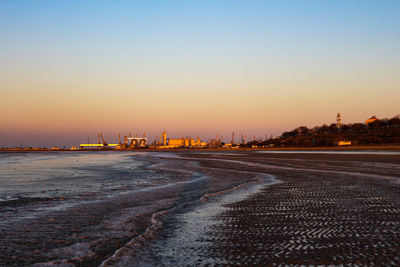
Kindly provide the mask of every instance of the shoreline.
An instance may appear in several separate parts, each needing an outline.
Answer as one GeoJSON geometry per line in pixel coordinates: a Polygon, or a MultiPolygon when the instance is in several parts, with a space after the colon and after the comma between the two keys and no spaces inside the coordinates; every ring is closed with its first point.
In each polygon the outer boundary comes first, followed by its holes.
{"type": "Polygon", "coordinates": [[[145,255],[139,256],[138,261],[130,262],[123,262],[123,264],[118,264],[115,266],[125,266],[131,263],[138,266],[182,266],[211,265],[209,266],[224,264],[224,260],[217,260],[211,257],[207,258],[203,256],[201,250],[208,241],[209,237],[207,231],[223,223],[219,220],[215,220],[227,210],[226,206],[246,199],[255,194],[261,193],[266,187],[282,182],[275,177],[276,176],[259,173],[260,177],[258,181],[250,182],[246,182],[235,187],[211,194],[207,194],[187,208],[178,211],[174,214],[168,214],[164,217],[160,218],[163,222],[163,226],[155,235],[155,237],[145,250],[145,255]],[[164,255],[170,255],[164,259],[164,255]],[[167,235],[167,239],[162,237],[167,235]]]}
{"type": "Polygon", "coordinates": [[[211,148],[191,149],[187,148],[165,149],[148,148],[134,149],[119,150],[115,149],[79,149],[75,150],[67,149],[60,149],[56,150],[48,149],[0,149],[0,153],[3,152],[53,152],[57,153],[66,152],[191,152],[189,151],[198,152],[202,152],[206,151],[213,152],[224,151],[222,152],[231,151],[229,152],[242,151],[248,152],[251,151],[400,151],[400,145],[371,145],[365,146],[357,146],[335,147],[330,146],[322,147],[285,147],[263,148],[239,148],[235,149],[225,148],[211,148]]]}
{"type": "MultiPolygon", "coordinates": [[[[202,231],[194,233],[185,229],[195,225],[197,230],[199,227],[205,231],[210,227],[219,223],[219,222],[213,219],[225,210],[224,205],[241,201],[250,196],[260,192],[266,187],[281,182],[276,176],[259,173],[256,181],[244,181],[241,184],[212,193],[207,193],[196,199],[165,210],[161,210],[152,214],[151,219],[151,225],[146,229],[144,233],[133,238],[108,258],[103,261],[99,266],[125,266],[129,265],[136,266],[148,265],[155,266],[163,265],[170,266],[178,266],[187,265],[190,261],[194,265],[199,262],[193,261],[193,257],[196,252],[191,250],[197,241],[203,238],[202,231]],[[172,254],[178,252],[172,260],[169,256],[169,262],[156,262],[160,255],[153,255],[151,254],[155,247],[161,250],[160,254],[172,254]],[[172,238],[172,240],[160,238],[160,236],[164,236],[171,230],[181,234],[172,238]],[[179,218],[184,221],[177,225],[170,222],[170,218],[179,218]],[[175,244],[187,244],[182,247],[177,249],[175,244]],[[140,253],[140,257],[135,255],[140,253]],[[147,252],[144,256],[143,251],[147,252]]],[[[202,263],[208,261],[203,258],[202,263]]]]}
{"type": "MultiPolygon", "coordinates": [[[[109,195],[94,192],[82,195],[63,196],[54,200],[63,202],[72,200],[78,204],[65,209],[51,209],[47,212],[32,216],[14,223],[13,218],[8,216],[1,222],[4,230],[0,232],[0,238],[7,240],[8,246],[0,246],[0,265],[29,265],[42,266],[48,264],[60,264],[81,266],[85,265],[96,266],[102,263],[106,265],[108,257],[113,255],[116,251],[132,240],[132,247],[139,247],[135,241],[144,242],[143,247],[146,247],[154,232],[158,232],[159,223],[168,211],[172,214],[179,212],[187,206],[201,204],[208,195],[231,189],[237,186],[257,180],[254,174],[234,171],[219,170],[215,169],[211,170],[198,165],[193,161],[176,157],[159,159],[157,155],[142,155],[136,160],[147,162],[144,166],[145,173],[149,170],[167,177],[168,181],[161,183],[159,187],[157,180],[152,179],[148,187],[139,188],[134,190],[118,191],[109,195]],[[205,180],[197,176],[197,172],[209,177],[205,180]],[[80,199],[85,200],[78,203],[80,199]]],[[[25,206],[16,206],[10,203],[2,208],[11,215],[18,215],[22,211],[30,212],[31,208],[39,209],[60,204],[50,199],[43,199],[36,202],[27,202],[25,206]]],[[[109,262],[114,262],[112,257],[109,262]]],[[[157,174],[154,178],[161,176],[157,174]]]]}

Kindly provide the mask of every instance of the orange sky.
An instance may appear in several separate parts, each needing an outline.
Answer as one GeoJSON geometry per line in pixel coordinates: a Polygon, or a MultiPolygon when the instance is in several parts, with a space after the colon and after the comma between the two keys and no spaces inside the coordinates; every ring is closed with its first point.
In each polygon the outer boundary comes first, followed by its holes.
{"type": "Polygon", "coordinates": [[[0,89],[2,102],[0,106],[0,146],[25,145],[76,145],[87,140],[88,135],[94,141],[98,132],[103,132],[108,142],[115,142],[118,132],[122,135],[146,132],[151,138],[158,137],[164,128],[170,136],[199,136],[206,140],[219,134],[230,140],[231,133],[262,137],[266,134],[278,135],[282,132],[303,125],[310,127],[335,122],[337,112],[341,112],[344,123],[360,122],[373,115],[380,117],[391,117],[399,113],[400,85],[400,34],[397,2],[389,2],[386,7],[378,7],[372,2],[356,5],[340,1],[328,7],[315,0],[308,9],[294,1],[290,7],[275,2],[236,3],[229,6],[207,1],[202,4],[166,4],[157,8],[151,4],[130,4],[126,7],[83,4],[77,11],[66,2],[59,5],[50,2],[33,7],[26,4],[3,3],[0,34],[3,40],[0,45],[0,89]]]}

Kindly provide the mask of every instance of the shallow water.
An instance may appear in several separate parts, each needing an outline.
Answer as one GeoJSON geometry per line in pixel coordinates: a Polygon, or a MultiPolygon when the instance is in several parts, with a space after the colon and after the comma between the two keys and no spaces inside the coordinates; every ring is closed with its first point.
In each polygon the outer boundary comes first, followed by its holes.
{"type": "MultiPolygon", "coordinates": [[[[239,201],[253,194],[259,192],[266,184],[270,185],[280,182],[273,175],[261,175],[262,183],[242,185],[230,192],[216,195],[211,201],[205,201],[198,205],[188,208],[166,220],[166,224],[161,233],[165,238],[151,244],[144,255],[136,262],[140,266],[158,266],[162,265],[171,266],[220,265],[229,263],[221,259],[211,257],[209,250],[213,244],[210,240],[209,230],[220,226],[223,221],[215,219],[226,210],[225,205],[239,201]]],[[[125,266],[128,262],[123,262],[125,266]]]]}
{"type": "MultiPolygon", "coordinates": [[[[82,193],[101,192],[108,191],[126,186],[134,186],[144,182],[139,178],[144,175],[139,171],[144,162],[132,160],[127,156],[134,154],[96,153],[97,154],[81,152],[79,153],[14,153],[0,154],[0,201],[24,199],[38,197],[44,198],[48,197],[65,196],[74,196],[82,193]],[[134,174],[136,179],[130,179],[134,174]],[[118,172],[117,176],[114,171],[118,172]]],[[[147,174],[146,179],[151,179],[147,174]]]]}
{"type": "MultiPolygon", "coordinates": [[[[135,243],[138,238],[152,234],[161,216],[168,215],[169,211],[177,212],[186,205],[197,205],[200,199],[208,194],[214,194],[254,180],[255,174],[240,175],[230,180],[223,180],[206,174],[214,171],[204,169],[194,161],[180,160],[178,155],[169,153],[131,153],[91,152],[49,153],[8,153],[0,154],[0,211],[2,215],[0,219],[0,255],[0,265],[25,265],[34,263],[38,266],[49,264],[74,265],[98,265],[105,261],[128,243],[135,243]]],[[[119,265],[118,256],[108,262],[116,261],[112,265],[119,265]]]]}

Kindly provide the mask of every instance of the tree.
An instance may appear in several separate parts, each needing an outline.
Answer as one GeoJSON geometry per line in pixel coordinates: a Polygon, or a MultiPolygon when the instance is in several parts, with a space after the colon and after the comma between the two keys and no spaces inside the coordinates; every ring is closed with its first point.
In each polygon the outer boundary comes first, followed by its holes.
{"type": "Polygon", "coordinates": [[[359,133],[365,130],[365,124],[359,123],[354,123],[352,126],[353,132],[358,133],[359,133]]]}
{"type": "Polygon", "coordinates": [[[391,127],[396,127],[400,126],[400,116],[398,115],[396,115],[396,116],[388,120],[388,126],[391,127]]]}
{"type": "Polygon", "coordinates": [[[296,130],[299,134],[304,135],[305,135],[309,133],[309,129],[305,126],[301,126],[297,128],[296,129],[296,130]]]}
{"type": "Polygon", "coordinates": [[[325,124],[323,125],[317,129],[317,134],[328,134],[329,132],[329,126],[325,124]]]}
{"type": "Polygon", "coordinates": [[[373,122],[368,124],[368,128],[376,130],[382,128],[382,121],[380,120],[375,120],[377,121],[373,121],[373,122]]]}
{"type": "Polygon", "coordinates": [[[333,123],[329,126],[328,132],[329,131],[330,134],[337,134],[338,132],[337,124],[333,123]]]}
{"type": "Polygon", "coordinates": [[[351,126],[352,126],[351,124],[347,125],[349,124],[343,124],[341,128],[340,129],[342,133],[347,133],[351,132],[352,128],[351,126]]]}

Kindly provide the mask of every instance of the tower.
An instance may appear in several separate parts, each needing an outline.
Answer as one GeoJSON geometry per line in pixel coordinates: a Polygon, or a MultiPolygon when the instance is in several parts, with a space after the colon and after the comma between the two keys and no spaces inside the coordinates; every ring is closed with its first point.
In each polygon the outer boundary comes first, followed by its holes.
{"type": "Polygon", "coordinates": [[[341,128],[342,124],[341,119],[341,115],[339,112],[337,115],[337,128],[341,128]]]}
{"type": "Polygon", "coordinates": [[[167,135],[165,129],[162,134],[162,144],[163,146],[167,145],[167,135]]]}

